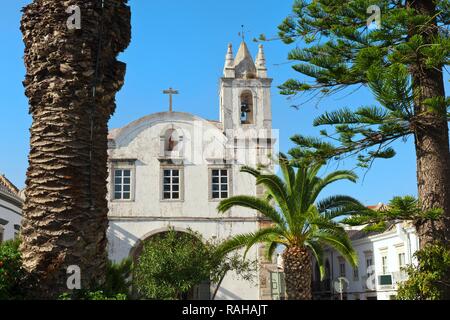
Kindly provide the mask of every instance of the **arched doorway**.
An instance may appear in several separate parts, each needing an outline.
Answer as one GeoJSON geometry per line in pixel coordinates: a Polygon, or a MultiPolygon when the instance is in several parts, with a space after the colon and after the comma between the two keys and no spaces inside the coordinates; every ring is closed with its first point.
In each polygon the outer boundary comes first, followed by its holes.
{"type": "MultiPolygon", "coordinates": [[[[185,274],[181,271],[188,269],[187,277],[189,278],[189,271],[192,276],[192,270],[195,270],[195,267],[202,264],[204,257],[205,248],[203,243],[196,234],[186,230],[174,229],[163,229],[151,233],[146,236],[135,245],[130,254],[136,267],[141,262],[140,259],[147,245],[155,247],[155,243],[159,243],[164,242],[164,251],[157,244],[155,249],[152,250],[153,257],[158,256],[174,268],[169,267],[167,273],[180,271],[180,274],[185,274]],[[183,256],[181,260],[185,263],[193,262],[192,267],[186,265],[186,269],[184,269],[184,266],[180,267],[181,263],[176,263],[176,258],[183,256]],[[183,255],[187,247],[188,249],[187,257],[183,255]],[[174,259],[166,259],[171,253],[174,259]],[[170,241],[166,240],[170,237],[170,241]],[[193,258],[191,261],[189,258],[193,258]]],[[[181,300],[211,300],[211,283],[209,279],[205,279],[192,287],[188,292],[180,293],[177,298],[181,300]]],[[[141,296],[135,288],[132,290],[137,297],[141,296]]],[[[158,273],[164,277],[166,273],[158,273]]]]}

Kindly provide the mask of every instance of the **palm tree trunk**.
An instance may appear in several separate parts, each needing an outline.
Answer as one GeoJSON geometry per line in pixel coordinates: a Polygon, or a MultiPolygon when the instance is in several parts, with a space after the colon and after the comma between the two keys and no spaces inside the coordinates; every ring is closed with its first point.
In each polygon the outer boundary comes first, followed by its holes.
{"type": "MultiPolygon", "coordinates": [[[[426,99],[442,97],[443,100],[445,96],[444,82],[442,68],[440,69],[426,67],[425,62],[426,57],[422,57],[417,64],[411,67],[412,76],[415,95],[415,108],[416,122],[412,125],[415,132],[415,142],[417,161],[417,169],[418,191],[423,210],[427,210],[435,208],[441,208],[445,211],[443,218],[435,222],[419,222],[417,225],[422,247],[429,242],[436,240],[448,243],[450,242],[450,164],[448,126],[446,105],[443,103],[438,110],[431,112],[426,104],[426,99]]],[[[426,26],[411,26],[411,35],[416,34],[418,28],[426,43],[431,43],[438,34],[438,30],[435,19],[426,26]]],[[[436,8],[435,2],[431,0],[415,0],[408,4],[420,13],[433,17],[435,16],[436,8]]]]}
{"type": "Polygon", "coordinates": [[[295,246],[286,249],[283,254],[287,298],[290,300],[312,300],[312,272],[310,252],[305,248],[295,246]]]}
{"type": "Polygon", "coordinates": [[[103,0],[72,1],[48,0],[35,0],[23,9],[21,28],[25,45],[25,62],[27,73],[24,83],[26,95],[29,99],[32,119],[29,165],[27,175],[21,248],[24,266],[28,274],[27,284],[30,298],[54,298],[63,292],[67,292],[67,268],[73,264],[81,268],[81,289],[97,287],[104,283],[107,258],[106,248],[107,212],[107,147],[108,121],[115,109],[115,95],[124,83],[125,65],[115,59],[127,47],[131,38],[130,11],[126,0],[108,0],[103,7],[103,0]],[[72,14],[65,11],[72,5],[78,5],[81,13],[81,30],[68,29],[67,20],[72,14]]]}

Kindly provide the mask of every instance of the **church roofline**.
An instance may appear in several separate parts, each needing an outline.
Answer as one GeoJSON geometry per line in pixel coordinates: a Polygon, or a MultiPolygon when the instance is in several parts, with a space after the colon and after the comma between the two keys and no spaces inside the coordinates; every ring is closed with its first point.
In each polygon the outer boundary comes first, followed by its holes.
{"type": "Polygon", "coordinates": [[[200,121],[215,129],[220,131],[216,124],[214,120],[208,120],[192,114],[184,112],[158,112],[140,118],[134,121],[123,127],[119,128],[114,128],[109,131],[108,140],[115,140],[124,135],[128,132],[134,128],[138,127],[142,124],[148,122],[160,123],[160,122],[183,121],[200,121]]]}

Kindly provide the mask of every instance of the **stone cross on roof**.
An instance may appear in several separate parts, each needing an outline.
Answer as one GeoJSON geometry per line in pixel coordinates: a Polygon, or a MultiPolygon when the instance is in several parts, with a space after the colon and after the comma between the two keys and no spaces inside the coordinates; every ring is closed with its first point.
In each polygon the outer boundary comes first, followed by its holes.
{"type": "Polygon", "coordinates": [[[169,90],[164,90],[163,93],[169,95],[169,112],[173,112],[173,95],[178,94],[179,94],[179,91],[172,88],[167,89],[169,90]]]}

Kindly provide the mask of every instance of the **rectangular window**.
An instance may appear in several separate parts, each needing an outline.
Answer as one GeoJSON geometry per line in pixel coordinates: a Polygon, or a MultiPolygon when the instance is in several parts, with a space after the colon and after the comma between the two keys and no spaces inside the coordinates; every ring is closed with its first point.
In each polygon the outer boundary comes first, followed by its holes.
{"type": "Polygon", "coordinates": [[[164,169],[163,172],[163,200],[181,200],[181,173],[180,169],[164,169]]]}
{"type": "Polygon", "coordinates": [[[212,170],[211,171],[211,193],[212,199],[225,199],[229,197],[229,189],[230,185],[229,180],[229,170],[225,169],[214,169],[212,170]]]}
{"type": "Polygon", "coordinates": [[[374,274],[373,262],[373,258],[371,257],[366,257],[366,263],[367,273],[366,271],[367,277],[369,277],[373,274],[374,274]]]}
{"type": "Polygon", "coordinates": [[[341,262],[339,266],[340,268],[340,277],[345,277],[346,275],[345,262],[341,262]]]}
{"type": "Polygon", "coordinates": [[[132,200],[131,194],[132,190],[131,191],[132,185],[132,169],[114,169],[114,200],[132,200]]]}
{"type": "Polygon", "coordinates": [[[400,253],[398,254],[399,264],[399,269],[403,268],[406,264],[405,255],[405,253],[400,253]]]}
{"type": "Polygon", "coordinates": [[[382,274],[385,275],[388,273],[388,260],[387,255],[383,255],[385,256],[382,256],[382,274]]]}
{"type": "Polygon", "coordinates": [[[358,267],[354,267],[353,271],[353,275],[354,281],[358,281],[359,279],[359,269],[358,267]]]}

